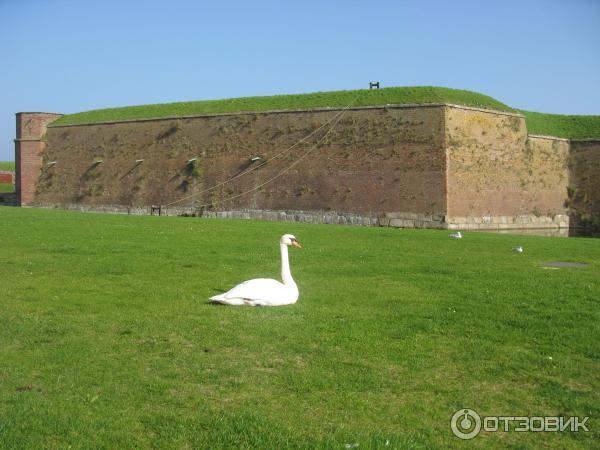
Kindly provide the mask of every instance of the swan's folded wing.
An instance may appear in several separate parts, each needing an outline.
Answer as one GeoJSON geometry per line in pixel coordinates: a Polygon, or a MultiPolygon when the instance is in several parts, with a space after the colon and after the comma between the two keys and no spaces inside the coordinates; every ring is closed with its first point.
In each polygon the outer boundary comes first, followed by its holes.
{"type": "Polygon", "coordinates": [[[260,278],[261,279],[254,279],[243,282],[234,287],[223,295],[224,298],[230,299],[235,298],[253,300],[264,300],[271,297],[271,296],[276,297],[281,294],[282,291],[285,287],[282,283],[276,280],[260,278]]]}

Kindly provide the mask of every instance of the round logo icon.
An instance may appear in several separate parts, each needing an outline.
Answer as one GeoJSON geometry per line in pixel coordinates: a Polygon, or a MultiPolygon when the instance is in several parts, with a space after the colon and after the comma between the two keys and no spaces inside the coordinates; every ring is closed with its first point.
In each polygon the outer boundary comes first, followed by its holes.
{"type": "Polygon", "coordinates": [[[454,435],[461,439],[467,440],[473,438],[478,435],[481,429],[481,419],[477,412],[470,409],[460,409],[453,414],[451,421],[451,428],[454,435]]]}

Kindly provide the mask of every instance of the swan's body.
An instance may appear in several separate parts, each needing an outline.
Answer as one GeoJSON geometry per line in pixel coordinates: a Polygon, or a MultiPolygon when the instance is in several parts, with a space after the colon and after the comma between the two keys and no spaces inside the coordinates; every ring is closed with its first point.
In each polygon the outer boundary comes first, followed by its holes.
{"type": "Polygon", "coordinates": [[[449,236],[452,238],[458,239],[462,239],[463,237],[463,236],[459,230],[458,232],[450,234],[449,236]]]}
{"type": "Polygon", "coordinates": [[[293,235],[286,234],[281,238],[280,242],[282,274],[282,282],[272,279],[267,279],[263,278],[248,280],[237,285],[225,293],[211,297],[210,300],[229,305],[266,306],[277,306],[293,304],[297,301],[299,294],[298,288],[291,275],[288,256],[288,246],[300,247],[300,245],[293,235]]]}
{"type": "Polygon", "coordinates": [[[514,248],[513,247],[513,251],[519,253],[523,253],[524,250],[522,246],[518,246],[514,248]]]}

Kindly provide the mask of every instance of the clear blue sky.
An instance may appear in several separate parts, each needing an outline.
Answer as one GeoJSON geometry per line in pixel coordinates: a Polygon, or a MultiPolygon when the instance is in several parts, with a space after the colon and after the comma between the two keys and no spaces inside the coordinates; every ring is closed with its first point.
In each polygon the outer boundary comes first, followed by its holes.
{"type": "Polygon", "coordinates": [[[472,90],[490,95],[511,106],[536,111],[571,114],[600,114],[600,0],[458,0],[284,1],[76,0],[0,0],[0,160],[14,159],[14,112],[36,111],[68,113],[108,107],[167,102],[364,88],[370,80],[379,80],[383,86],[435,85],[472,90]]]}

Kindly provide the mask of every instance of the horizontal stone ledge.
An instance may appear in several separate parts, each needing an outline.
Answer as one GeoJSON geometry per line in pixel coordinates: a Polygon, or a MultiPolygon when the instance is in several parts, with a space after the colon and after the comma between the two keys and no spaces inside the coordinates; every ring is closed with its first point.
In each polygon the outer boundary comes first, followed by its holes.
{"type": "Polygon", "coordinates": [[[433,222],[445,222],[445,215],[440,213],[434,214],[419,213],[405,212],[385,212],[383,215],[384,218],[389,219],[412,220],[426,221],[433,222]]]}
{"type": "Polygon", "coordinates": [[[503,215],[468,216],[446,216],[445,220],[449,223],[468,224],[472,223],[477,224],[531,224],[557,223],[569,220],[568,215],[560,214],[541,215],[529,214],[520,214],[511,216],[503,215]]]}
{"type": "MultiPolygon", "coordinates": [[[[380,226],[398,228],[425,228],[474,231],[483,230],[553,229],[568,228],[570,223],[569,217],[565,215],[545,216],[524,215],[514,216],[458,216],[428,215],[416,213],[400,213],[396,212],[384,213],[378,217],[373,214],[364,214],[333,211],[268,210],[250,209],[224,210],[203,210],[192,207],[163,207],[160,215],[175,216],[190,216],[210,218],[254,219],[258,220],[326,224],[352,225],[359,226],[380,226]],[[434,218],[438,220],[424,220],[424,217],[434,218]]],[[[48,208],[56,208],[86,212],[98,212],[137,215],[150,215],[151,211],[150,205],[135,206],[113,205],[51,204],[33,204],[29,206],[48,208]]],[[[14,192],[6,195],[16,195],[14,192]]]]}
{"type": "MultiPolygon", "coordinates": [[[[364,215],[352,213],[317,211],[277,210],[258,210],[250,209],[228,210],[202,210],[192,207],[162,207],[160,215],[171,216],[179,216],[183,215],[210,218],[254,219],[258,220],[279,221],[324,224],[336,224],[366,226],[379,226],[379,219],[374,215],[364,215]]],[[[59,204],[39,203],[31,206],[46,208],[72,210],[84,212],[99,212],[119,214],[142,215],[151,215],[151,205],[134,206],[114,205],[103,205],[59,204]]]]}
{"type": "Polygon", "coordinates": [[[567,143],[571,141],[570,139],[557,137],[553,136],[545,135],[541,135],[529,134],[528,137],[542,139],[553,140],[567,142],[567,143]]]}
{"type": "Polygon", "coordinates": [[[480,216],[447,216],[447,228],[453,230],[492,230],[545,229],[569,228],[569,218],[563,215],[550,216],[521,215],[517,216],[492,216],[490,221],[484,222],[480,216]]]}

